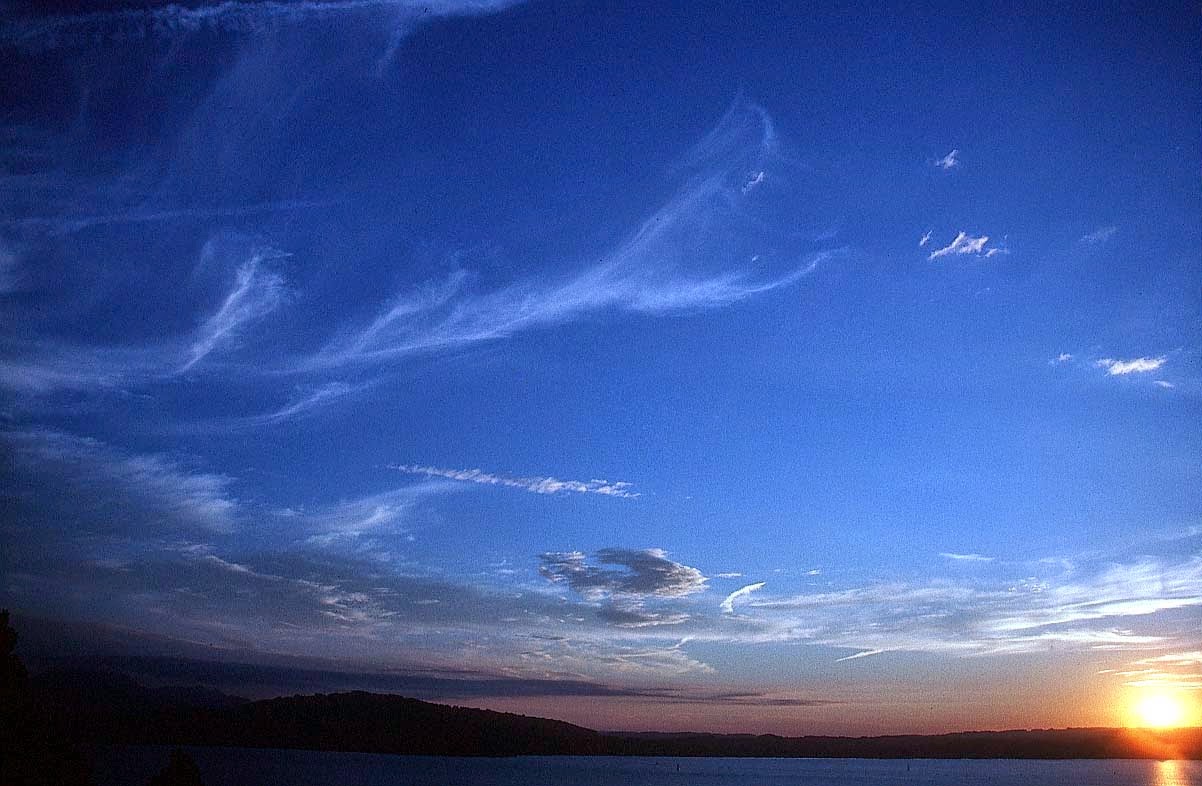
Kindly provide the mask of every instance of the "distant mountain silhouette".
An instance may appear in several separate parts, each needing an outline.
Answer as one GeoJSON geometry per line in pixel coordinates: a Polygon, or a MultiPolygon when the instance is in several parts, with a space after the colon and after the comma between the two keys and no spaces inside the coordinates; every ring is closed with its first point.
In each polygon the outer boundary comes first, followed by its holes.
{"type": "Polygon", "coordinates": [[[63,716],[46,708],[43,696],[32,683],[24,665],[14,651],[19,637],[9,623],[10,616],[8,610],[0,610],[0,784],[7,786],[87,786],[90,782],[90,774],[81,753],[68,729],[59,722],[63,716]]]}
{"type": "Polygon", "coordinates": [[[284,748],[402,754],[481,756],[571,755],[913,758],[1202,758],[1202,728],[1159,731],[1120,729],[1028,730],[864,737],[686,734],[599,732],[563,722],[514,714],[442,705],[394,695],[359,692],[308,695],[249,701],[204,688],[148,688],[118,674],[75,671],[46,672],[30,682],[42,705],[80,741],[96,744],[126,743],[284,748]]]}

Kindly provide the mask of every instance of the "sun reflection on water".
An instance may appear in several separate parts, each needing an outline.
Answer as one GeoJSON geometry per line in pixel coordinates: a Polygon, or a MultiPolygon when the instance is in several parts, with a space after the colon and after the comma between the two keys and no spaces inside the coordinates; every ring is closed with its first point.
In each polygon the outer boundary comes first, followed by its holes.
{"type": "Polygon", "coordinates": [[[1163,760],[1155,763],[1154,778],[1151,786],[1190,786],[1188,779],[1188,774],[1180,761],[1174,760],[1163,760]]]}

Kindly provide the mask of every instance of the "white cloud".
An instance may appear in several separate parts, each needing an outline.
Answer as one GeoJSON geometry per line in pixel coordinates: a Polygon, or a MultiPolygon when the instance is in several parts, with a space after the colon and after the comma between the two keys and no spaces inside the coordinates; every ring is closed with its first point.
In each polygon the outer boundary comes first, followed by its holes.
{"type": "Polygon", "coordinates": [[[139,224],[211,218],[240,217],[266,213],[296,211],[329,206],[332,202],[325,201],[306,201],[285,200],[225,207],[143,210],[83,215],[71,214],[56,216],[32,216],[0,222],[0,226],[17,227],[24,230],[40,231],[52,236],[71,235],[93,227],[124,224],[139,224]]]}
{"type": "Polygon", "coordinates": [[[765,174],[762,170],[749,177],[742,187],[741,191],[745,194],[749,192],[764,181],[765,174]]]}
{"type": "Polygon", "coordinates": [[[552,477],[518,477],[486,472],[479,469],[452,469],[415,465],[390,465],[392,469],[411,474],[417,474],[466,482],[515,488],[539,494],[556,494],[561,492],[584,493],[623,498],[637,498],[639,493],[631,490],[632,483],[597,479],[587,481],[563,480],[552,477]]]}
{"type": "Polygon", "coordinates": [[[740,572],[725,572],[716,574],[715,573],[715,577],[725,579],[738,578],[744,575],[740,572]]]}
{"type": "Polygon", "coordinates": [[[1164,380],[1155,380],[1154,383],[1156,386],[1166,389],[1172,389],[1176,386],[1172,383],[1164,380]]]}
{"type": "Polygon", "coordinates": [[[935,166],[946,171],[961,165],[958,157],[959,153],[958,149],[953,149],[944,157],[933,162],[935,166]]]}
{"type": "Polygon", "coordinates": [[[919,247],[923,247],[927,245],[930,241],[934,230],[929,230],[923,234],[919,242],[919,247]]]}
{"type": "Polygon", "coordinates": [[[1100,359],[1095,362],[1095,366],[1106,370],[1108,375],[1116,376],[1137,373],[1144,373],[1159,370],[1167,361],[1166,356],[1152,357],[1146,356],[1127,360],[1107,358],[1100,359]]]}
{"type": "Polygon", "coordinates": [[[1079,242],[1090,244],[1098,244],[1105,243],[1117,233],[1118,229],[1116,226],[1106,226],[1098,229],[1081,237],[1079,242]]]}
{"type": "Polygon", "coordinates": [[[871,650],[863,650],[847,656],[836,659],[836,662],[843,662],[860,659],[884,653],[884,650],[878,649],[873,649],[871,650]]]}
{"type": "Polygon", "coordinates": [[[1056,645],[1069,649],[1132,650],[1171,646],[1172,638],[1150,621],[1141,631],[1117,627],[1120,623],[1130,626],[1141,620],[1154,621],[1162,615],[1202,607],[1202,556],[1178,558],[1146,558],[1133,562],[1102,565],[1089,569],[1081,565],[1059,576],[985,586],[940,580],[923,584],[891,583],[747,602],[740,618],[747,625],[762,624],[762,629],[749,629],[747,635],[775,641],[805,641],[858,650],[912,651],[969,654],[1032,652],[1056,645]]]}
{"type": "Polygon", "coordinates": [[[745,596],[766,586],[766,582],[757,582],[740,588],[729,594],[722,602],[719,607],[722,612],[729,614],[734,613],[734,601],[738,598],[745,596]]]}
{"type": "Polygon", "coordinates": [[[185,529],[226,532],[234,529],[240,516],[238,501],[230,493],[231,479],[221,475],[190,471],[174,460],[160,455],[128,454],[96,440],[52,430],[34,430],[2,434],[21,463],[41,477],[52,476],[55,486],[70,490],[68,501],[84,515],[101,517],[95,523],[99,527],[185,529]]]}
{"type": "Polygon", "coordinates": [[[1050,365],[1058,365],[1068,363],[1072,361],[1075,357],[1071,353],[1063,352],[1049,362],[1050,365]]]}
{"type": "Polygon", "coordinates": [[[1134,663],[1141,665],[1152,665],[1162,667],[1172,666],[1181,667],[1187,667],[1202,666],[1202,649],[1184,652],[1171,653],[1140,659],[1134,663]]]}
{"type": "Polygon", "coordinates": [[[343,545],[369,537],[407,535],[410,521],[419,503],[429,497],[447,492],[450,484],[432,481],[411,485],[322,506],[310,511],[294,511],[290,509],[277,513],[277,517],[287,522],[288,534],[307,537],[304,542],[323,547],[343,545]]]}
{"type": "Polygon", "coordinates": [[[1143,658],[1130,663],[1127,669],[1104,669],[1099,674],[1113,674],[1124,679],[1124,685],[1134,687],[1149,687],[1185,690],[1202,690],[1202,650],[1190,650],[1167,653],[1143,658]]]}
{"type": "Polygon", "coordinates": [[[998,255],[1007,255],[1011,253],[1007,248],[995,247],[986,250],[984,256],[987,258],[991,258],[998,255]]]}
{"type": "Polygon", "coordinates": [[[130,367],[114,358],[110,360],[103,352],[76,351],[61,348],[56,350],[44,350],[41,355],[21,360],[0,360],[0,386],[17,393],[38,395],[62,391],[89,391],[117,389],[128,379],[130,367]]]}
{"type": "Polygon", "coordinates": [[[973,553],[950,553],[944,552],[939,555],[952,561],[975,562],[989,562],[993,561],[993,557],[985,556],[973,553]]]}
{"type": "MultiPolygon", "coordinates": [[[[757,106],[736,105],[710,134],[687,155],[681,168],[696,172],[672,198],[645,220],[628,238],[594,264],[559,280],[531,279],[484,292],[472,292],[470,276],[459,270],[440,283],[429,283],[394,299],[368,326],[344,333],[300,365],[301,370],[383,362],[419,353],[450,350],[464,345],[500,339],[609,312],[666,315],[720,308],[794,284],[840,252],[806,253],[795,236],[783,236],[758,219],[739,192],[747,169],[774,164],[786,168],[775,152],[777,144],[770,118],[757,106]],[[758,259],[752,266],[732,266],[733,260],[758,259]]],[[[780,194],[781,209],[793,209],[791,193],[780,194]]]]}
{"type": "Polygon", "coordinates": [[[246,325],[263,317],[275,309],[282,301],[285,292],[284,279],[263,266],[264,261],[284,257],[278,252],[267,251],[256,253],[238,268],[234,285],[216,312],[207,319],[198,329],[197,336],[187,354],[187,359],[179,370],[183,372],[188,370],[218,348],[231,343],[246,325]]]}
{"type": "Polygon", "coordinates": [[[254,425],[279,422],[306,415],[339,399],[359,391],[362,388],[339,382],[331,382],[320,386],[299,391],[297,396],[284,406],[272,412],[246,419],[254,425]]]}
{"type": "Polygon", "coordinates": [[[961,231],[949,245],[931,252],[928,259],[932,260],[952,255],[962,255],[971,254],[980,255],[989,239],[988,235],[973,237],[961,231]]]}
{"type": "Polygon", "coordinates": [[[10,21],[0,26],[0,42],[29,47],[49,47],[82,43],[104,36],[111,40],[173,34],[207,28],[240,32],[266,29],[271,26],[317,21],[351,13],[391,12],[381,20],[395,24],[397,12],[414,21],[424,18],[477,15],[499,11],[516,4],[516,0],[303,0],[297,2],[231,0],[194,5],[169,4],[142,8],[109,9],[73,14],[56,14],[10,21]]]}

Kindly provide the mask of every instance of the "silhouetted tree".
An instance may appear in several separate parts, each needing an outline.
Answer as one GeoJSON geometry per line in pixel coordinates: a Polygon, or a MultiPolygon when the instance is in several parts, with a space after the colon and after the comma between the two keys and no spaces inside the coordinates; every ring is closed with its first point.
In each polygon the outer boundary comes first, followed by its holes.
{"type": "Polygon", "coordinates": [[[171,752],[169,764],[160,772],[150,780],[149,786],[203,786],[203,784],[199,770],[194,760],[186,753],[178,748],[171,752]]]}
{"type": "Polygon", "coordinates": [[[40,786],[45,783],[60,786],[86,786],[90,780],[83,758],[39,704],[31,689],[27,671],[14,651],[19,637],[11,626],[8,609],[0,613],[0,784],[7,786],[40,786]]]}

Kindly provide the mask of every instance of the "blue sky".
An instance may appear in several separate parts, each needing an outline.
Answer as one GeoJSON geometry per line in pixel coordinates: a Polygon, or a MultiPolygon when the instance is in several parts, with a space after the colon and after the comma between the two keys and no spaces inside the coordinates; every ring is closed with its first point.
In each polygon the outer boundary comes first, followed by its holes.
{"type": "Polygon", "coordinates": [[[218,660],[301,663],[322,673],[437,675],[422,695],[612,727],[851,732],[1120,723],[1125,700],[1140,691],[1202,689],[1202,322],[1202,138],[1198,9],[900,6],[810,10],[757,2],[733,7],[387,0],[233,3],[0,5],[0,446],[0,598],[19,613],[112,634],[218,660]]]}

